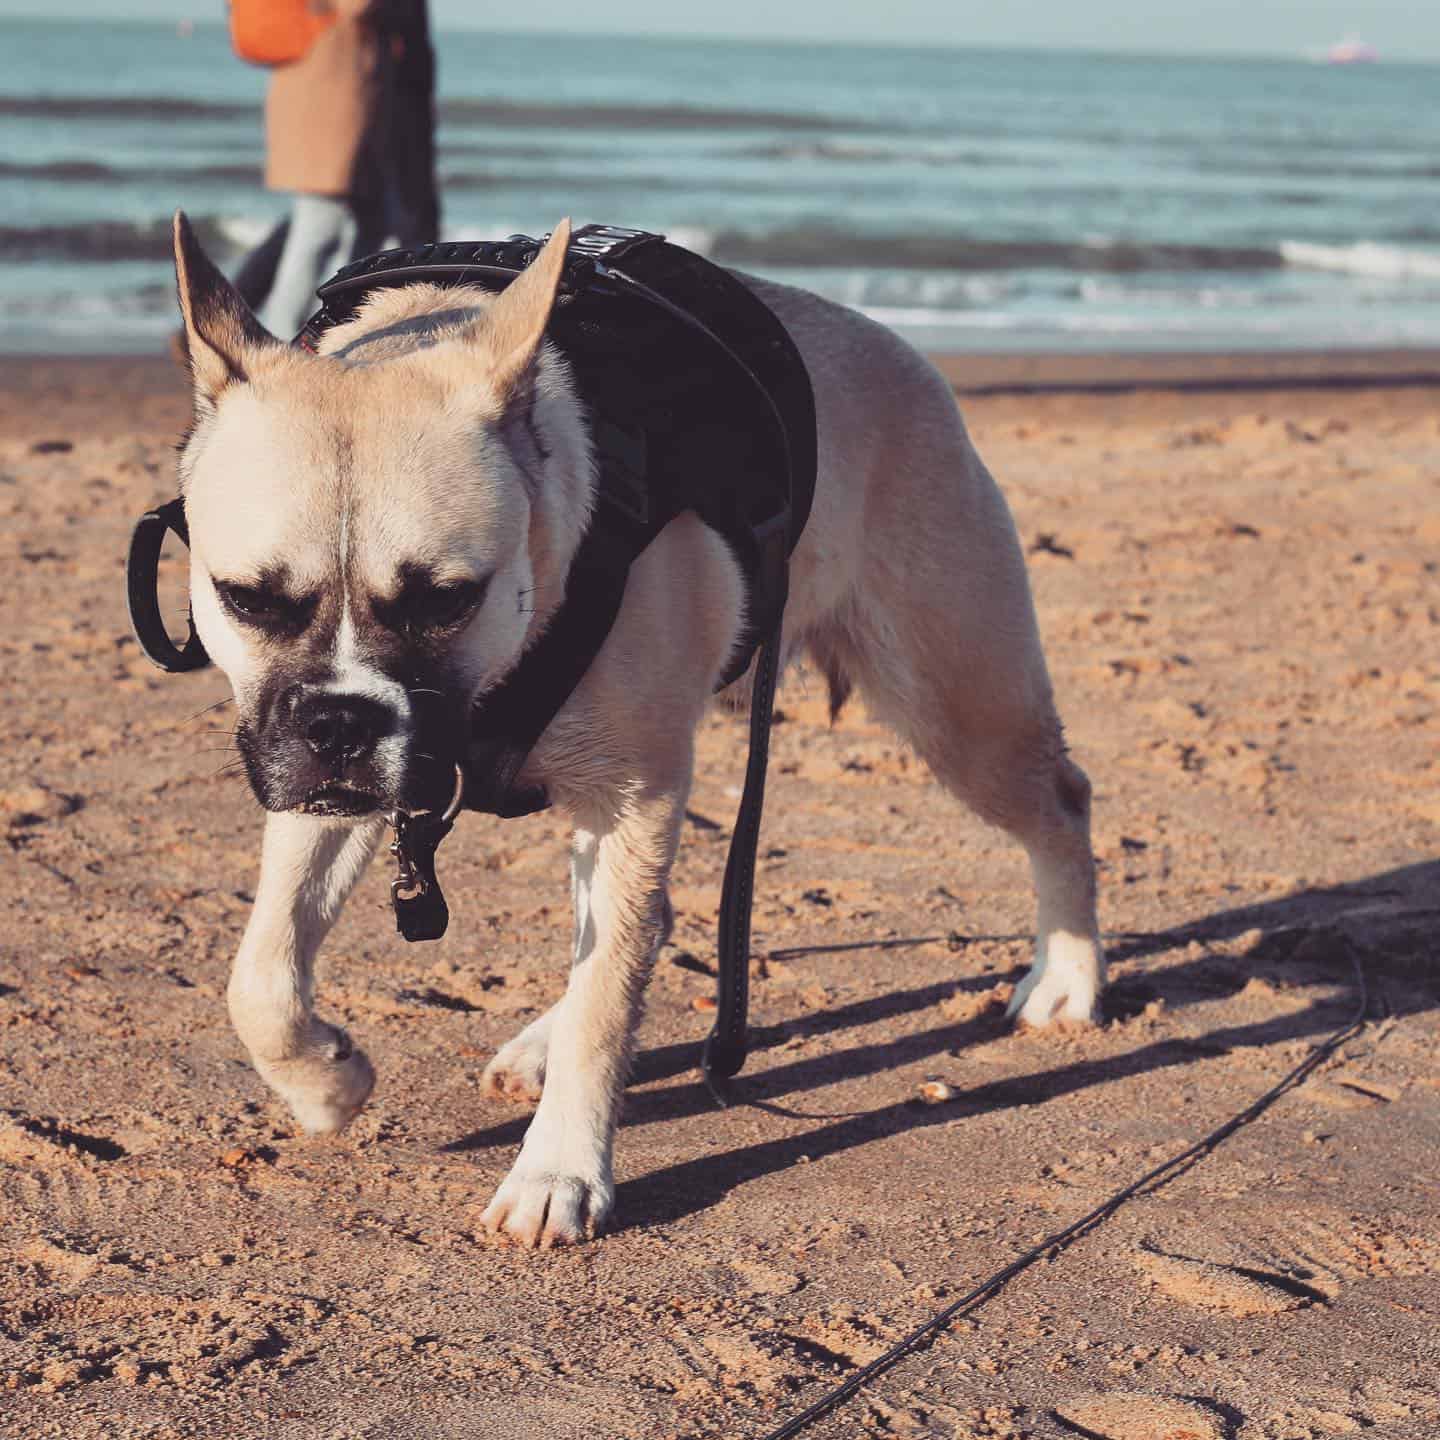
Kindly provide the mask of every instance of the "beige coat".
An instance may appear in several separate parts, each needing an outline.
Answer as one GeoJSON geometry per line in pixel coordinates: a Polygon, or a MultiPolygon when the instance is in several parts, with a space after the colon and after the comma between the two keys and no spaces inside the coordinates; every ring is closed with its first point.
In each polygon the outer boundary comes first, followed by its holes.
{"type": "Polygon", "coordinates": [[[378,43],[374,29],[365,21],[342,17],[325,30],[302,60],[273,70],[266,102],[266,184],[269,189],[341,196],[354,191],[367,144],[372,138],[382,98],[378,43]]]}

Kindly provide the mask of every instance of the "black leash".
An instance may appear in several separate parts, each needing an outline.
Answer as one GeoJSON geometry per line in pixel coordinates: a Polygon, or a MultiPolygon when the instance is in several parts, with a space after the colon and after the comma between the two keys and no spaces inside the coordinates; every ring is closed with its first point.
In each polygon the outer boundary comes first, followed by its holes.
{"type": "Polygon", "coordinates": [[[1232,1134],[1264,1113],[1277,1099],[1299,1084],[1364,1028],[1369,1004],[1365,974],[1352,946],[1350,954],[1360,1000],[1351,1019],[1312,1048],[1308,1056],[1254,1102],[1200,1140],[1115,1193],[1068,1226],[1052,1234],[909,1333],[901,1341],[803,1411],[765,1434],[761,1440],[789,1440],[887,1371],[929,1339],[997,1293],[1011,1279],[1053,1251],[1062,1250],[1109,1217],[1140,1192],[1173,1179],[1179,1171],[1215,1149],[1232,1134]]]}
{"type": "Polygon", "coordinates": [[[781,637],[778,625],[758,651],[752,688],[747,768],[743,792],[727,858],[718,923],[717,980],[717,1019],[702,1051],[702,1075],[718,1105],[727,1107],[728,1081],[741,1070],[748,1052],[747,1018],[751,911],[775,692],[778,678],[781,637]]]}

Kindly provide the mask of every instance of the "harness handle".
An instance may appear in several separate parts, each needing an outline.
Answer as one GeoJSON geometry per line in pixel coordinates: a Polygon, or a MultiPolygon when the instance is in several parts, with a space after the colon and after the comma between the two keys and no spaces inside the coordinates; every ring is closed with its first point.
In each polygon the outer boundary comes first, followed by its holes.
{"type": "Polygon", "coordinates": [[[167,630],[159,605],[158,588],[159,563],[167,532],[173,532],[188,548],[189,540],[183,498],[176,498],[142,515],[132,533],[127,562],[127,600],[131,625],[142,651],[158,667],[170,673],[182,673],[203,668],[211,662],[187,610],[188,639],[178,648],[167,630]]]}

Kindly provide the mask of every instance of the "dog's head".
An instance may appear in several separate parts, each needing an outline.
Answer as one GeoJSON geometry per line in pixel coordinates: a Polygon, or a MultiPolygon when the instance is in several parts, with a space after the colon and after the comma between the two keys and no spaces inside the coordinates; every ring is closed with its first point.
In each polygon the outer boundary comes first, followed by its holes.
{"type": "Polygon", "coordinates": [[[320,357],[285,345],[266,332],[203,251],[182,214],[174,225],[177,278],[194,385],[195,421],[181,451],[180,471],[191,542],[191,605],[206,650],[231,681],[238,710],[237,739],[257,798],[269,810],[353,817],[388,808],[432,808],[445,803],[475,697],[508,673],[559,598],[592,501],[588,440],[563,364],[543,342],[568,244],[569,225],[562,224],[537,260],[498,296],[424,286],[379,293],[354,320],[328,333],[320,357]]]}

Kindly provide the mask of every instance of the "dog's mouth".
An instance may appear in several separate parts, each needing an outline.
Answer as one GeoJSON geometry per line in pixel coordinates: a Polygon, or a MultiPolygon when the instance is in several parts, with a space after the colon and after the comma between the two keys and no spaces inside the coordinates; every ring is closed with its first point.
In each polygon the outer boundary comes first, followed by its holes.
{"type": "Polygon", "coordinates": [[[329,783],[310,791],[294,809],[302,813],[316,816],[353,818],[371,814],[383,807],[380,797],[372,793],[333,783],[329,783]]]}

